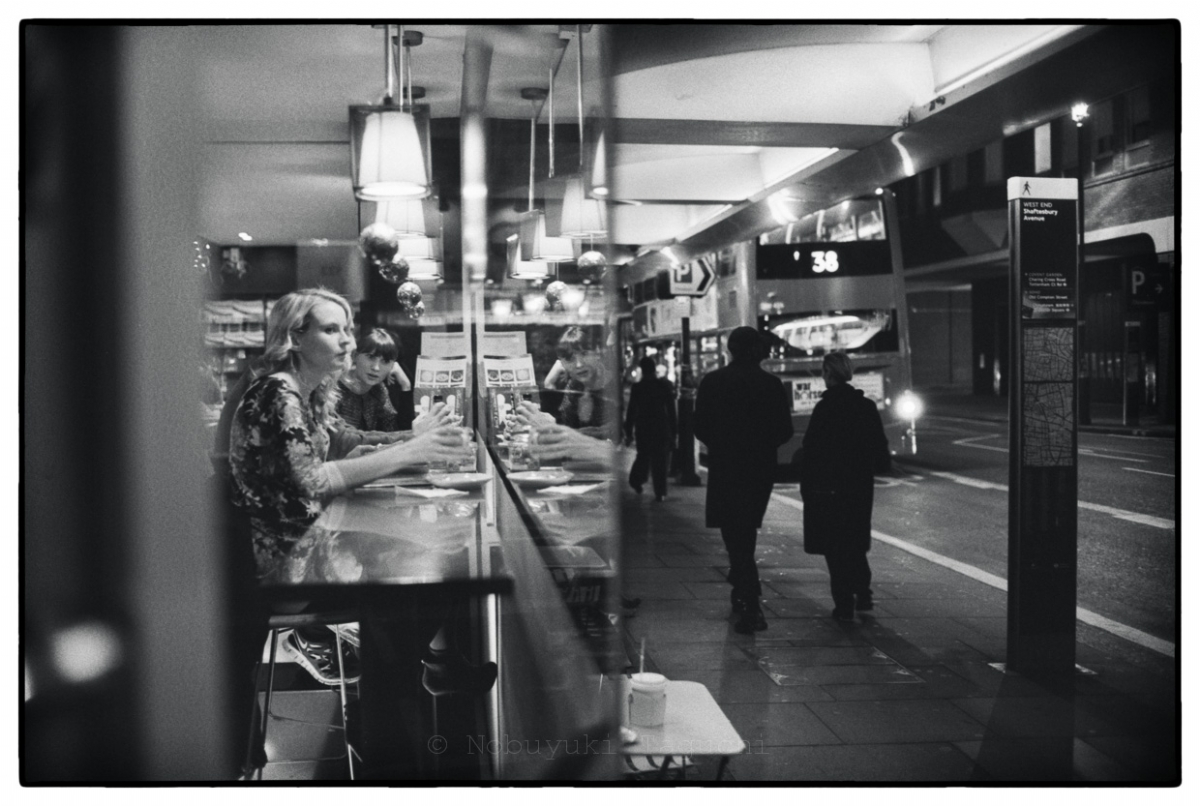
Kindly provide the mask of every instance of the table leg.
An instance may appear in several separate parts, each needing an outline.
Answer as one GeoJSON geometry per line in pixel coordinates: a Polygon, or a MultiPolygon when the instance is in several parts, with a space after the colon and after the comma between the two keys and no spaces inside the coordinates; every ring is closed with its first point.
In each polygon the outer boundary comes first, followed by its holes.
{"type": "Polygon", "coordinates": [[[722,778],[730,756],[721,756],[715,780],[720,781],[722,778]]]}
{"type": "Polygon", "coordinates": [[[663,757],[662,763],[659,769],[659,773],[658,778],[662,779],[666,778],[667,771],[672,759],[672,756],[668,755],[663,757]]]}

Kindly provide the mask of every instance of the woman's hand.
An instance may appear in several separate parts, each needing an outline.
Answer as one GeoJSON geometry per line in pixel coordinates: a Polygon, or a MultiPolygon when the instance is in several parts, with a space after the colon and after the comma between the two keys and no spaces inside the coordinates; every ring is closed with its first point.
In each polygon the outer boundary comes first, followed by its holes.
{"type": "Polygon", "coordinates": [[[530,449],[540,462],[545,463],[571,459],[585,461],[606,463],[611,462],[614,447],[610,442],[590,437],[565,426],[551,424],[537,428],[530,449]]]}
{"type": "Polygon", "coordinates": [[[445,402],[440,402],[433,405],[428,413],[423,412],[415,418],[412,424],[413,435],[419,435],[431,430],[446,426],[455,426],[461,422],[461,417],[451,415],[447,409],[445,402]]]}
{"type": "Polygon", "coordinates": [[[556,422],[554,417],[538,408],[528,401],[523,401],[515,410],[514,418],[519,425],[528,427],[534,430],[554,426],[556,422]]]}
{"type": "Polygon", "coordinates": [[[474,460],[467,430],[457,426],[438,426],[417,434],[410,440],[381,448],[377,453],[396,460],[395,469],[425,462],[434,463],[461,463],[474,460]]]}

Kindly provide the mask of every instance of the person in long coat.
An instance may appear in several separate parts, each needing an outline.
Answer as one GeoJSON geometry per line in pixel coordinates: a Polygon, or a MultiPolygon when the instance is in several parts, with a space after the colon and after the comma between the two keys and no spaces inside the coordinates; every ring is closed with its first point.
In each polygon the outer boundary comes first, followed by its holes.
{"type": "Polygon", "coordinates": [[[728,337],[727,347],[733,359],[729,365],[705,375],[697,393],[694,422],[694,435],[707,446],[709,475],[706,503],[706,526],[720,529],[730,560],[731,604],[738,619],[734,629],[745,634],[767,628],[760,604],[761,589],[755,559],[757,531],[761,526],[773,486],[777,448],[793,435],[790,407],[782,382],[758,366],[767,351],[757,331],[749,327],[738,327],[728,337]]]}
{"type": "Polygon", "coordinates": [[[804,503],[804,546],[807,554],[824,554],[828,566],[835,619],[853,622],[855,610],[865,611],[873,609],[872,575],[867,556],[870,547],[874,484],[874,476],[890,469],[890,454],[887,439],[876,404],[850,383],[854,370],[846,353],[832,352],[823,357],[823,376],[827,388],[815,407],[803,440],[801,490],[804,503]]]}
{"type": "Polygon", "coordinates": [[[667,475],[669,454],[676,437],[675,389],[668,379],[656,377],[657,366],[653,358],[646,356],[639,361],[640,380],[632,386],[624,423],[625,436],[627,444],[636,438],[637,454],[629,474],[629,484],[639,495],[649,473],[657,501],[664,501],[667,491],[667,475]]]}

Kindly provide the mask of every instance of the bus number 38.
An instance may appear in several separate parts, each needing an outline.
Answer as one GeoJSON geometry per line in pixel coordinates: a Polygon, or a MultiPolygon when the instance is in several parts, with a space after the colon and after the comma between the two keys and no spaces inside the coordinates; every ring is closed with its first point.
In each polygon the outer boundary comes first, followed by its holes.
{"type": "MultiPolygon", "coordinates": [[[[837,251],[829,250],[827,251],[816,251],[812,252],[812,269],[814,273],[835,273],[839,268],[837,251]]],[[[799,259],[799,252],[795,257],[799,259]]]]}

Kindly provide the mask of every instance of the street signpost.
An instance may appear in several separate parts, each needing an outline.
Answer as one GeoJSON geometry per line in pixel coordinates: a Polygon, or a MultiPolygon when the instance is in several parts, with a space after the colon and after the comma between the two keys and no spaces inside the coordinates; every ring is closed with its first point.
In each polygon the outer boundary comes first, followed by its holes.
{"type": "Polygon", "coordinates": [[[1077,569],[1077,412],[1078,230],[1077,212],[1078,184],[1075,179],[1015,177],[1008,179],[1010,251],[1010,290],[1012,375],[1010,385],[1010,459],[1007,668],[1024,674],[1063,675],[1074,672],[1077,569]]]}
{"type": "Polygon", "coordinates": [[[704,296],[715,280],[715,272],[706,256],[690,262],[672,267],[669,273],[669,292],[675,296],[685,296],[700,297],[704,296]]]}
{"type": "MultiPolygon", "coordinates": [[[[702,482],[695,469],[695,444],[693,426],[694,396],[694,379],[691,371],[690,328],[690,315],[684,315],[681,320],[681,330],[680,393],[678,407],[679,444],[676,453],[676,465],[681,473],[681,484],[685,486],[700,486],[702,482]]],[[[670,294],[677,297],[704,297],[715,280],[716,274],[710,256],[703,256],[693,261],[672,267],[668,273],[668,289],[670,294]]]]}

